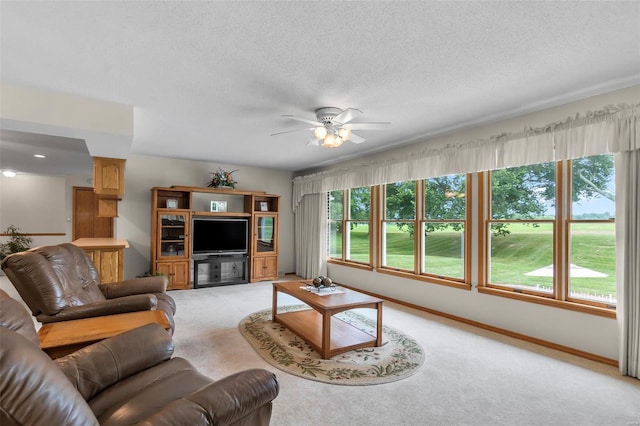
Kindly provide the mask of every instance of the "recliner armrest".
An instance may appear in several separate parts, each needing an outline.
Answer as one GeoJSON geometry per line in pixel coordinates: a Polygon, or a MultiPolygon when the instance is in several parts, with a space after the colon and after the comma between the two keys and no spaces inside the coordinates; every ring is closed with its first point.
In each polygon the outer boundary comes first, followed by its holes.
{"type": "Polygon", "coordinates": [[[197,391],[188,396],[173,402],[151,417],[140,423],[145,425],[206,424],[225,425],[238,424],[239,419],[251,419],[243,423],[257,425],[268,424],[271,412],[271,403],[279,393],[279,385],[275,375],[267,370],[259,369],[250,369],[228,376],[197,391]]]}
{"type": "Polygon", "coordinates": [[[132,295],[148,293],[164,293],[166,290],[168,281],[165,276],[153,276],[151,277],[136,278],[114,283],[99,284],[99,288],[106,298],[109,299],[132,295]]]}
{"type": "Polygon", "coordinates": [[[88,400],[108,387],[141,371],[154,366],[171,358],[174,350],[174,344],[170,334],[157,324],[148,324],[88,346],[64,357],[54,360],[68,378],[82,395],[84,399],[88,400]]]}
{"type": "Polygon", "coordinates": [[[39,322],[46,323],[70,320],[117,314],[155,309],[158,303],[157,297],[152,294],[140,294],[138,295],[127,296],[115,299],[110,299],[85,305],[75,306],[66,308],[53,315],[47,315],[42,313],[37,316],[39,322]]]}

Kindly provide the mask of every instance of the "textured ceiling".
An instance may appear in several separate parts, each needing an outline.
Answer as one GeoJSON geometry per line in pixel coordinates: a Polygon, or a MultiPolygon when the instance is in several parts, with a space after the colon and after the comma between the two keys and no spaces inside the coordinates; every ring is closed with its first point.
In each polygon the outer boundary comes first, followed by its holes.
{"type": "Polygon", "coordinates": [[[628,2],[314,2],[146,2],[142,1],[30,2],[1,1],[1,77],[3,83],[40,88],[135,106],[133,153],[290,170],[295,171],[329,164],[454,130],[533,111],[588,96],[640,83],[640,2],[628,2]],[[332,150],[305,145],[309,134],[302,132],[270,137],[272,133],[305,126],[282,117],[283,113],[314,119],[314,109],[327,106],[364,110],[361,121],[392,121],[392,130],[357,132],[368,141],[358,145],[349,143],[332,150]]]}

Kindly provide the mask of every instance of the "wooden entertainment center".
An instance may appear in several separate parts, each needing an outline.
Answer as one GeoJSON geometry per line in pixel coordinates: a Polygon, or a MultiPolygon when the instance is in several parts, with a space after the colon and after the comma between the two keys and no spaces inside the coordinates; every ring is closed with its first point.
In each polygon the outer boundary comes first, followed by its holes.
{"type": "Polygon", "coordinates": [[[195,287],[253,282],[278,279],[278,216],[280,196],[257,191],[247,191],[231,189],[182,186],[152,187],[151,273],[161,273],[169,277],[169,289],[186,289],[195,287]],[[217,254],[195,256],[192,252],[192,224],[194,218],[229,220],[229,224],[235,219],[245,219],[248,225],[248,243],[244,254],[222,252],[217,254]]]}

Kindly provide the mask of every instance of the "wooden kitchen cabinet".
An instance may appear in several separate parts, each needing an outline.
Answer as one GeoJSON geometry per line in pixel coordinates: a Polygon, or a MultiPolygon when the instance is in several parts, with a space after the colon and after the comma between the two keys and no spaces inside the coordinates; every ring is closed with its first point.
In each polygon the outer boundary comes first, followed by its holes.
{"type": "Polygon", "coordinates": [[[167,289],[170,290],[187,289],[191,288],[190,279],[190,261],[187,260],[183,261],[176,261],[156,262],[155,271],[156,273],[160,273],[168,277],[169,282],[167,289]]]}
{"type": "Polygon", "coordinates": [[[81,238],[73,241],[73,244],[81,248],[86,252],[98,271],[101,283],[109,283],[123,281],[124,271],[124,251],[129,245],[126,240],[110,238],[81,238]]]}

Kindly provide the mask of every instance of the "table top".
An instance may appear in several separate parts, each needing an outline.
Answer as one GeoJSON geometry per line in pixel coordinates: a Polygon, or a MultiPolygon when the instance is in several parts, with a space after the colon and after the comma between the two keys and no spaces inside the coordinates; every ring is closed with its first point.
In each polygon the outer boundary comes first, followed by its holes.
{"type": "Polygon", "coordinates": [[[38,331],[38,335],[42,349],[54,348],[67,345],[98,341],[150,323],[156,323],[169,330],[170,326],[165,313],[161,310],[142,311],[89,318],[57,322],[44,324],[38,331]]]}
{"type": "Polygon", "coordinates": [[[275,290],[288,294],[313,307],[325,310],[335,308],[359,307],[364,305],[368,305],[382,303],[383,299],[376,298],[359,292],[341,287],[337,288],[345,293],[339,293],[321,296],[312,292],[305,290],[299,288],[302,286],[306,286],[306,282],[294,281],[289,282],[273,282],[274,291],[275,290]]]}

